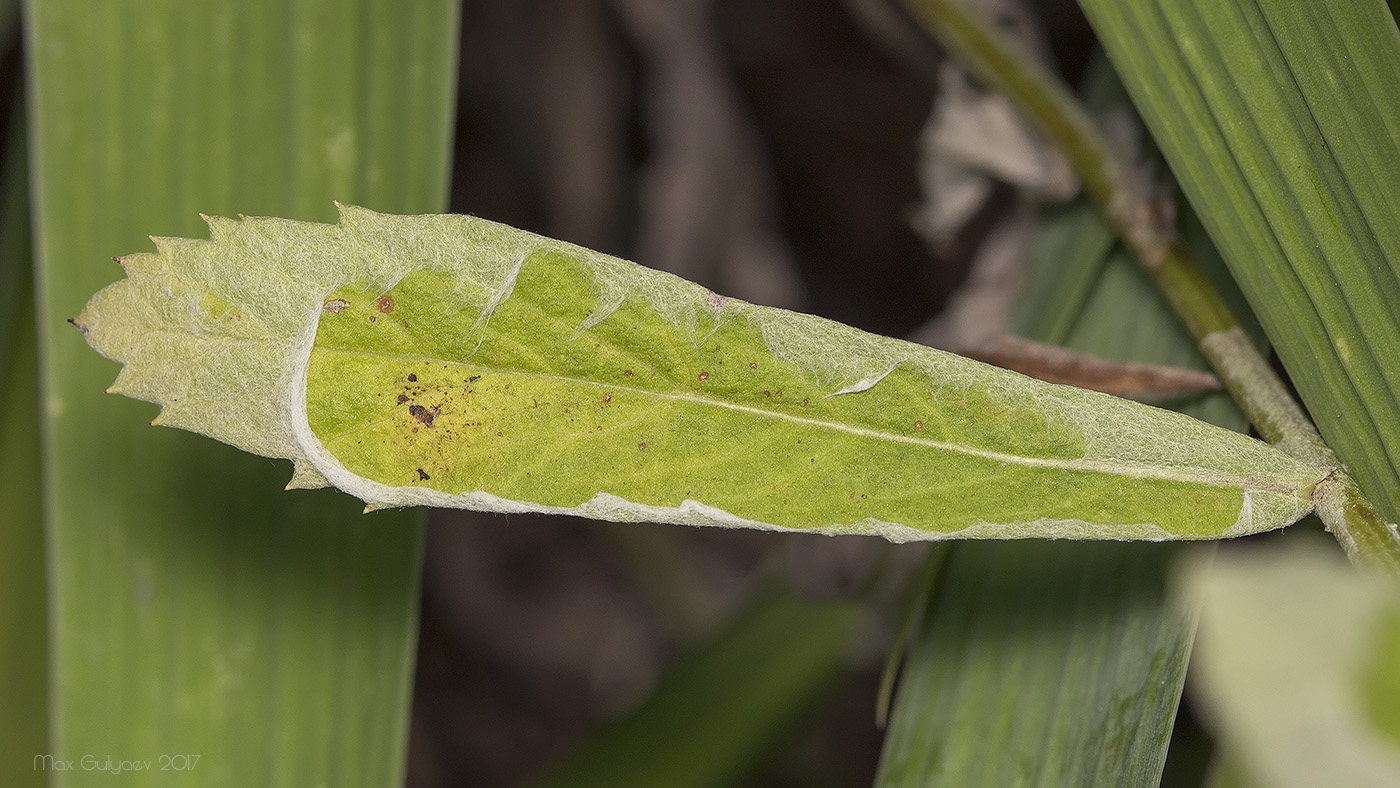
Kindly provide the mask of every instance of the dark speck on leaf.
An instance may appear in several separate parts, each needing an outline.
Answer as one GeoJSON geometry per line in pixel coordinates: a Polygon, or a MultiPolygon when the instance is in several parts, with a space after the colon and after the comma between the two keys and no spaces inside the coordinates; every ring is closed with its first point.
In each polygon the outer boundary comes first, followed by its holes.
{"type": "Polygon", "coordinates": [[[473,383],[480,380],[481,376],[477,375],[475,376],[470,376],[468,380],[469,383],[473,383]]]}
{"type": "Polygon", "coordinates": [[[418,382],[417,374],[411,373],[407,377],[408,382],[418,382]]]}
{"type": "Polygon", "coordinates": [[[435,416],[434,412],[420,405],[414,404],[409,407],[410,414],[417,420],[426,426],[432,428],[435,416]]]}
{"type": "Polygon", "coordinates": [[[397,404],[401,405],[407,402],[409,398],[403,394],[399,394],[397,398],[397,404]]]}
{"type": "Polygon", "coordinates": [[[430,479],[430,476],[421,468],[417,468],[416,471],[418,475],[420,481],[425,481],[430,479]]]}

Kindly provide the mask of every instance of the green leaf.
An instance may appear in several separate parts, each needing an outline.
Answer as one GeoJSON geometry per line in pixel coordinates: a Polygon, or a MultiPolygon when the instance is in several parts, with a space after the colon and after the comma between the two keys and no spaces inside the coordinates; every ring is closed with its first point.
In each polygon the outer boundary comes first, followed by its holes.
{"type": "Polygon", "coordinates": [[[1400,199],[1393,186],[1400,181],[1400,32],[1383,2],[1317,3],[1264,0],[1240,3],[1083,0],[1082,4],[1166,158],[1254,308],[1323,436],[1387,520],[1400,521],[1400,353],[1400,222],[1400,199]]]}
{"type": "Polygon", "coordinates": [[[1192,678],[1192,695],[1203,703],[1207,719],[1227,746],[1232,768],[1250,783],[1284,788],[1326,785],[1389,787],[1400,783],[1400,738],[1394,709],[1400,706],[1400,687],[1394,679],[1400,660],[1400,597],[1389,580],[1355,572],[1335,553],[1312,543],[1247,553],[1222,552],[1215,563],[1199,562],[1182,575],[1182,595],[1201,598],[1204,604],[1192,678]]]}
{"type": "Polygon", "coordinates": [[[1159,777],[1191,642],[1190,613],[1164,595],[1164,544],[1021,543],[957,545],[947,564],[922,634],[906,666],[881,762],[878,786],[1055,786],[1078,785],[1155,786],[1159,777]]]}
{"type": "MultiPolygon", "coordinates": [[[[46,775],[33,768],[33,757],[48,750],[46,578],[40,450],[38,364],[32,288],[28,192],[22,102],[16,100],[0,169],[0,513],[0,675],[0,767],[0,784],[17,787],[46,785],[46,775]]],[[[0,9],[0,20],[10,16],[0,9]]]]}
{"type": "Polygon", "coordinates": [[[440,210],[445,192],[457,7],[447,0],[408,4],[388,0],[204,3],[169,0],[44,0],[26,4],[41,361],[51,630],[51,755],[74,764],[72,771],[46,773],[54,785],[389,786],[402,782],[416,626],[421,529],[411,512],[359,516],[353,503],[337,495],[274,491],[285,469],[191,435],[147,428],[152,407],[101,394],[116,367],[94,355],[66,323],[95,291],[122,274],[109,257],[142,242],[147,232],[198,233],[198,208],[326,217],[337,194],[402,211],[440,210]],[[82,767],[82,756],[151,763],[150,770],[118,774],[82,767]],[[161,756],[188,756],[160,774],[161,756]]]}
{"type": "Polygon", "coordinates": [[[95,349],[127,365],[112,390],[164,405],[158,422],[210,435],[248,450],[296,461],[295,487],[333,484],[376,507],[424,504],[502,511],[548,511],[611,519],[881,534],[897,540],[956,537],[1203,538],[1238,535],[1283,526],[1309,511],[1311,488],[1324,475],[1259,442],[1185,417],[1094,393],[1040,382],[906,342],[870,335],[830,321],[727,299],[669,275],[475,218],[455,216],[397,217],[345,206],[337,226],[269,219],[209,220],[213,241],[157,239],[158,253],[124,257],[129,277],[97,295],[77,320],[95,349]]]}
{"type": "Polygon", "coordinates": [[[1043,217],[1036,243],[1032,245],[1023,292],[1033,296],[1021,298],[1012,316],[1010,329],[1015,333],[1053,344],[1064,344],[1083,309],[1116,239],[1098,208],[1086,199],[1078,199],[1048,210],[1043,217]]]}

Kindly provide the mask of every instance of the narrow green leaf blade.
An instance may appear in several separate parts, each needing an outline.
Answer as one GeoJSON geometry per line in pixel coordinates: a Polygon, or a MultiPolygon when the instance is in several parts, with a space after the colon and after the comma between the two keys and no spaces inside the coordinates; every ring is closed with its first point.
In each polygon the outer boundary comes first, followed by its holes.
{"type": "Polygon", "coordinates": [[[77,321],[96,349],[127,365],[112,389],[164,405],[159,422],[210,435],[255,452],[294,459],[298,487],[332,483],[375,506],[438,505],[501,511],[549,511],[612,519],[881,534],[893,539],[1047,537],[1137,539],[1215,538],[1280,527],[1309,511],[1311,490],[1322,474],[1257,441],[1176,414],[1077,389],[1054,386],[906,342],[870,335],[830,321],[727,299],[669,275],[475,218],[455,216],[396,217],[346,207],[337,226],[270,219],[210,220],[212,241],[158,239],[158,253],[125,257],[129,278],[97,295],[77,321]]]}
{"type": "Polygon", "coordinates": [[[138,0],[104,3],[46,0],[27,4],[41,349],[52,622],[52,755],[72,768],[45,772],[55,785],[391,786],[402,780],[416,616],[421,528],[411,513],[380,513],[366,519],[340,495],[277,492],[286,469],[192,436],[147,428],[153,408],[101,394],[116,368],[91,353],[65,320],[75,315],[93,291],[121,275],[108,258],[145,241],[145,232],[196,233],[198,209],[324,217],[336,195],[409,212],[440,209],[445,189],[454,56],[455,4],[258,0],[220,4],[138,0]],[[119,774],[82,763],[85,755],[146,766],[119,774]]]}
{"type": "Polygon", "coordinates": [[[946,566],[925,629],[906,666],[882,758],[878,786],[962,785],[971,786],[1156,785],[1180,689],[1180,668],[1190,650],[1192,629],[1186,612],[1165,598],[1162,545],[1027,543],[958,545],[946,566]],[[1178,680],[1160,686],[1164,673],[1178,680]]]}
{"type": "MultiPolygon", "coordinates": [[[[40,446],[39,377],[33,299],[23,111],[14,106],[14,119],[6,136],[3,164],[0,168],[0,514],[0,649],[0,757],[0,784],[22,788],[47,784],[46,774],[34,769],[34,757],[48,751],[48,698],[48,638],[40,446]]],[[[18,9],[2,9],[0,19],[10,16],[6,11],[18,9]]]]}
{"type": "Polygon", "coordinates": [[[1240,3],[1188,2],[1117,3],[1111,0],[1082,0],[1083,6],[1163,152],[1255,310],[1324,437],[1388,521],[1400,519],[1400,353],[1400,229],[1394,219],[1400,206],[1393,184],[1400,180],[1400,34],[1384,2],[1304,3],[1270,0],[1240,3]]]}
{"type": "MultiPolygon", "coordinates": [[[[1177,551],[1154,545],[1124,546],[1118,550],[1091,544],[1007,545],[960,545],[952,551],[922,635],[907,661],[877,783],[881,788],[930,785],[1085,785],[1156,786],[1163,767],[1195,630],[1194,609],[1166,593],[1166,570],[1177,551]]],[[[1116,359],[1204,367],[1193,345],[1142,271],[1121,251],[1109,257],[1077,318],[1066,321],[1047,310],[1052,323],[1069,326],[1070,346],[1116,359]]],[[[1183,403],[1196,414],[1242,428],[1245,421],[1226,396],[1208,395],[1203,401],[1183,403]]],[[[1054,244],[1057,233],[1041,238],[1054,244]]]]}
{"type": "MultiPolygon", "coordinates": [[[[1109,549],[1096,544],[1050,544],[1027,550],[1018,545],[977,544],[954,547],[921,634],[904,667],[897,714],[889,729],[878,788],[936,785],[1068,785],[1157,786],[1162,773],[1195,630],[1195,608],[1166,593],[1167,568],[1178,551],[1158,544],[1109,549]]],[[[1082,204],[1049,212],[1032,248],[1027,280],[1017,311],[1032,338],[1057,341],[1104,358],[1204,369],[1205,361],[1148,278],[1123,250],[1087,243],[1110,233],[1101,215],[1082,204]]],[[[1196,416],[1241,430],[1247,424],[1226,395],[1215,394],[1175,404],[1196,416]]],[[[1086,91],[1121,94],[1104,59],[1090,61],[1086,91]]]]}

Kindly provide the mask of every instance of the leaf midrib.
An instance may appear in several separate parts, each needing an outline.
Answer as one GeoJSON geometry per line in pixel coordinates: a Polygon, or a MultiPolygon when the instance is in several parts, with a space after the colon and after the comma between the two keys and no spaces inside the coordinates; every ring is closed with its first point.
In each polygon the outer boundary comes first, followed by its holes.
{"type": "Polygon", "coordinates": [[[494,367],[429,356],[331,346],[315,341],[311,349],[345,354],[411,362],[439,362],[467,369],[543,380],[572,385],[585,385],[608,391],[621,391],[668,400],[731,410],[844,433],[870,439],[914,445],[1023,466],[1095,473],[1113,476],[1177,482],[1297,495],[1298,491],[1282,483],[1272,483],[1246,475],[1213,473],[1187,467],[1153,465],[1125,460],[1115,462],[1082,458],[1074,459],[1036,458],[887,432],[868,428],[789,414],[692,394],[675,394],[632,386],[507,368],[494,367]]]}

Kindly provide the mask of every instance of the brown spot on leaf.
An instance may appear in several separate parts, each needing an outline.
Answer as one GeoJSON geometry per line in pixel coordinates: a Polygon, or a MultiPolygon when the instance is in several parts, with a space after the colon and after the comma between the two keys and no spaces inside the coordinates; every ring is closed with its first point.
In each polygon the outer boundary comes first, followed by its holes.
{"type": "Polygon", "coordinates": [[[421,467],[416,469],[417,474],[420,481],[425,481],[430,479],[430,477],[421,467]]]}
{"type": "Polygon", "coordinates": [[[752,362],[748,364],[749,368],[752,369],[756,370],[757,368],[757,364],[752,362]]]}
{"type": "Polygon", "coordinates": [[[709,376],[708,372],[702,370],[697,377],[697,380],[702,381],[702,382],[708,380],[709,376]]]}
{"type": "Polygon", "coordinates": [[[373,323],[377,320],[375,316],[374,315],[370,315],[368,319],[370,321],[369,322],[373,323]]]}
{"type": "Polygon", "coordinates": [[[638,445],[639,450],[645,450],[646,448],[646,443],[641,441],[638,445]]]}
{"type": "Polygon", "coordinates": [[[432,428],[436,415],[435,410],[430,410],[420,405],[414,404],[409,407],[409,413],[417,420],[427,427],[432,428]]]}
{"type": "Polygon", "coordinates": [[[378,298],[375,303],[379,312],[386,314],[391,313],[394,308],[394,301],[392,297],[386,294],[378,298]]]}
{"type": "Polygon", "coordinates": [[[922,430],[924,427],[922,421],[916,421],[914,426],[916,430],[922,430]]]}
{"type": "Polygon", "coordinates": [[[401,405],[408,402],[409,398],[404,394],[400,393],[397,398],[397,404],[401,405]]]}
{"type": "Polygon", "coordinates": [[[409,373],[406,379],[410,382],[418,382],[418,377],[413,373],[409,373]]]}
{"type": "Polygon", "coordinates": [[[633,376],[633,371],[629,369],[624,371],[623,376],[629,378],[633,376]]]}
{"type": "Polygon", "coordinates": [[[323,303],[323,310],[331,313],[336,314],[350,307],[350,303],[344,299],[338,298],[332,298],[323,303]]]}
{"type": "Polygon", "coordinates": [[[610,402],[612,399],[611,393],[605,393],[603,396],[603,402],[606,403],[610,402]]]}

